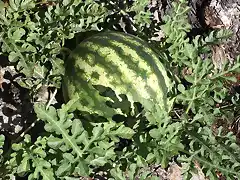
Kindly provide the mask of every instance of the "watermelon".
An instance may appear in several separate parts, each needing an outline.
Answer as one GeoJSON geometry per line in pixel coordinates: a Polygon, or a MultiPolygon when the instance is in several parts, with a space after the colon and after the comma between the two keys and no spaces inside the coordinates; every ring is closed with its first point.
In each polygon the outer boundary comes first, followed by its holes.
{"type": "Polygon", "coordinates": [[[110,31],[105,32],[101,32],[90,37],[81,42],[71,54],[67,60],[65,68],[66,72],[63,81],[63,89],[64,99],[67,101],[74,98],[79,98],[77,105],[79,110],[95,114],[109,118],[116,114],[122,114],[122,112],[119,108],[115,109],[108,106],[106,101],[114,101],[110,98],[102,95],[100,95],[99,88],[109,88],[115,92],[117,98],[121,101],[121,95],[125,94],[130,102],[137,102],[141,103],[145,110],[151,112],[157,109],[164,110],[168,110],[169,103],[167,97],[167,93],[171,90],[172,84],[168,76],[164,66],[160,61],[158,55],[149,47],[148,43],[138,37],[125,33],[110,31]]]}

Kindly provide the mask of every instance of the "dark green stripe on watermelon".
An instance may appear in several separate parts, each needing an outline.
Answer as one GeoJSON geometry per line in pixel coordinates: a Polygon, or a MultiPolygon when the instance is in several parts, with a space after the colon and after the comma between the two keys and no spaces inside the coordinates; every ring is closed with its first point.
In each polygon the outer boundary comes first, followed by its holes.
{"type": "Polygon", "coordinates": [[[126,94],[128,98],[131,102],[140,102],[147,111],[151,111],[157,105],[163,109],[167,110],[167,93],[171,86],[170,80],[167,76],[166,70],[159,60],[157,55],[151,50],[146,42],[137,37],[127,34],[112,31],[97,34],[81,42],[75,50],[74,50],[66,63],[66,74],[64,78],[64,92],[66,100],[73,98],[75,93],[78,93],[80,98],[79,109],[81,110],[99,114],[109,118],[116,113],[121,113],[120,111],[108,107],[105,103],[106,100],[111,100],[111,99],[100,96],[98,91],[94,87],[94,85],[100,85],[111,88],[117,95],[126,94]]]}

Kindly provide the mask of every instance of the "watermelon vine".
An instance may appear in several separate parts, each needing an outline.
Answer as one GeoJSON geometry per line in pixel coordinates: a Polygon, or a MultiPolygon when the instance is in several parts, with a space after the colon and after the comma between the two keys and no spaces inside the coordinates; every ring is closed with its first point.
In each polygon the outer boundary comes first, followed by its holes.
{"type": "Polygon", "coordinates": [[[222,126],[218,127],[214,124],[220,120],[226,121],[230,119],[239,108],[239,93],[230,94],[228,83],[236,81],[236,77],[230,77],[225,75],[240,73],[240,57],[236,58],[234,64],[227,63],[222,65],[222,69],[216,69],[211,58],[211,45],[224,41],[231,33],[223,30],[215,31],[203,36],[189,37],[191,27],[187,20],[187,15],[189,8],[184,0],[173,2],[171,12],[165,15],[162,23],[153,24],[153,16],[148,8],[148,1],[93,1],[64,0],[48,1],[26,0],[21,1],[9,0],[8,4],[0,2],[0,32],[1,53],[8,56],[8,60],[14,65],[21,78],[16,81],[20,86],[30,90],[36,121],[19,138],[7,143],[5,136],[0,135],[0,179],[10,179],[14,177],[24,177],[28,179],[65,179],[94,178],[102,171],[107,179],[160,179],[147,168],[152,165],[158,165],[165,170],[173,162],[177,163],[181,169],[183,179],[191,179],[193,172],[200,168],[206,178],[216,179],[220,176],[224,176],[230,179],[240,178],[240,150],[235,134],[222,126]],[[64,96],[64,102],[53,103],[54,95],[47,102],[36,102],[35,93],[44,86],[53,87],[58,96],[64,96]],[[157,33],[160,29],[164,35],[159,42],[151,35],[157,33]],[[40,133],[32,133],[31,129],[45,126],[40,133]],[[128,24],[122,24],[124,19],[128,24]],[[153,31],[148,29],[154,26],[153,31]]]}

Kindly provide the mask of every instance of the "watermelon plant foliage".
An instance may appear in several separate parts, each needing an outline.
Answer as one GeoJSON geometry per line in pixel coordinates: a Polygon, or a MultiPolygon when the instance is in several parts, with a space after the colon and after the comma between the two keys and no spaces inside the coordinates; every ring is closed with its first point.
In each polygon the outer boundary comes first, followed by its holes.
{"type": "Polygon", "coordinates": [[[108,14],[107,9],[100,4],[93,1],[82,2],[77,0],[73,1],[67,0],[48,1],[28,0],[20,1],[10,0],[8,4],[4,3],[0,0],[0,23],[1,33],[0,38],[2,54],[9,54],[9,62],[16,63],[16,67],[19,72],[24,74],[23,78],[19,79],[19,84],[32,90],[35,90],[42,85],[60,87],[61,76],[64,72],[62,53],[66,52],[63,49],[66,39],[72,39],[76,33],[92,30],[99,30],[97,24],[103,21],[108,14]]]}
{"type": "MultiPolygon", "coordinates": [[[[136,83],[135,79],[127,78],[128,82],[120,84],[98,82],[98,89],[88,84],[89,90],[100,91],[102,87],[105,91],[101,93],[94,92],[94,96],[99,102],[98,106],[106,106],[106,111],[78,103],[83,97],[88,101],[92,100],[93,96],[86,93],[82,96],[78,94],[69,96],[69,101],[59,107],[39,102],[34,102],[34,109],[39,121],[43,121],[45,131],[34,140],[29,134],[25,135],[23,140],[11,144],[8,152],[0,150],[0,177],[4,179],[10,179],[14,176],[26,177],[30,179],[62,179],[71,180],[83,177],[94,177],[98,172],[103,171],[108,179],[122,180],[127,179],[157,179],[147,167],[154,164],[161,165],[162,168],[167,168],[170,162],[176,161],[182,167],[183,179],[190,179],[197,163],[206,176],[215,180],[220,173],[229,179],[240,178],[240,150],[233,133],[227,131],[222,127],[213,127],[213,123],[219,119],[228,120],[235,115],[233,111],[239,108],[239,97],[237,93],[230,96],[226,81],[237,81],[234,77],[223,76],[229,73],[240,73],[240,57],[237,58],[234,64],[224,64],[221,70],[215,69],[211,59],[211,50],[210,45],[223,41],[231,34],[227,31],[220,30],[211,32],[208,36],[196,36],[190,40],[188,36],[191,27],[187,21],[187,15],[189,8],[184,0],[172,3],[172,10],[170,14],[165,15],[164,23],[154,25],[163,31],[165,37],[160,41],[150,40],[152,34],[144,33],[147,27],[151,27],[151,13],[146,10],[147,1],[143,0],[130,3],[126,1],[93,1],[63,0],[59,1],[9,0],[8,4],[1,3],[0,25],[1,31],[0,38],[2,53],[8,56],[10,62],[14,62],[18,71],[24,74],[24,78],[18,83],[34,92],[43,84],[50,86],[59,87],[64,73],[64,58],[63,51],[70,51],[66,47],[66,41],[91,30],[99,31],[103,30],[106,32],[92,36],[96,38],[102,38],[105,44],[116,38],[116,43],[129,36],[133,41],[144,42],[140,38],[151,43],[139,43],[137,50],[142,51],[152,48],[151,53],[163,66],[157,67],[168,76],[171,85],[167,86],[167,99],[172,101],[169,109],[160,108],[159,103],[152,102],[155,111],[146,111],[147,107],[140,93],[132,99],[128,92],[117,91],[122,87],[136,83]],[[131,26],[135,31],[120,28],[115,21],[124,17],[128,19],[131,26]],[[134,34],[138,37],[112,32],[113,28],[134,34]],[[157,124],[150,120],[152,116],[157,120],[157,124]],[[228,110],[229,101],[232,109],[228,110]],[[133,19],[131,13],[135,12],[133,19]]],[[[73,56],[92,39],[84,41],[72,55],[73,56]]],[[[109,72],[112,65],[106,63],[101,70],[109,72]]],[[[75,85],[78,89],[82,88],[81,83],[76,80],[75,85]]],[[[0,149],[3,145],[4,138],[0,135],[0,149]]],[[[82,62],[76,65],[83,69],[86,64],[82,62]]],[[[132,60],[127,59],[125,64],[130,64],[132,60]]],[[[79,52],[87,56],[89,49],[85,52],[79,52]]],[[[142,71],[139,66],[134,72],[142,71]]],[[[135,61],[141,62],[141,57],[135,61]]],[[[104,48],[101,43],[99,49],[104,48]]],[[[70,56],[69,60],[75,60],[70,56]]]]}
{"type": "MultiPolygon", "coordinates": [[[[1,147],[0,151],[0,155],[1,157],[3,153],[3,148],[5,137],[4,135],[0,135],[0,149],[1,147]]],[[[2,157],[0,158],[1,160],[0,163],[2,161],[2,157]]]]}

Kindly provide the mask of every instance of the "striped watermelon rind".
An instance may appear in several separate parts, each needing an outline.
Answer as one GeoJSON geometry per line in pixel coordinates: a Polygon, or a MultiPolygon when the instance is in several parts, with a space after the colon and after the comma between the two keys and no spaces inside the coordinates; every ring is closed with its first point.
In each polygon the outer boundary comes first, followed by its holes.
{"type": "Polygon", "coordinates": [[[109,118],[116,114],[121,114],[120,109],[111,108],[105,104],[106,100],[113,100],[99,95],[98,90],[94,87],[99,86],[108,87],[115,91],[116,95],[125,94],[131,102],[139,102],[142,104],[146,111],[152,111],[158,107],[163,110],[169,110],[169,102],[167,96],[167,94],[172,87],[172,82],[168,76],[164,66],[160,61],[158,56],[149,46],[144,40],[132,35],[123,33],[110,31],[111,32],[102,32],[88,38],[81,42],[71,54],[66,63],[66,70],[63,83],[63,91],[65,100],[67,101],[78,96],[79,102],[77,106],[79,110],[91,113],[96,113],[102,116],[109,118]]]}

